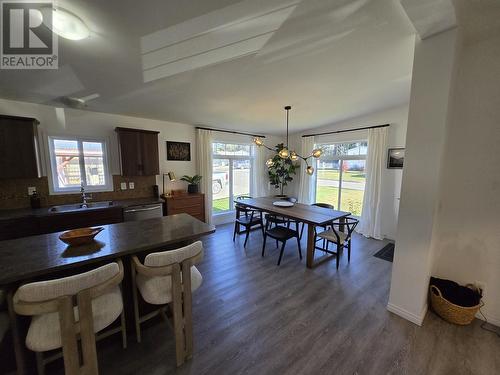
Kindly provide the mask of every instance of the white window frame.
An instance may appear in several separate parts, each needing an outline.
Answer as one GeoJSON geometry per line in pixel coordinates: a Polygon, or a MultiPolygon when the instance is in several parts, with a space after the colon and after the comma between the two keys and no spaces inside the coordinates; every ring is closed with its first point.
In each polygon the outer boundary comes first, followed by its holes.
{"type": "MultiPolygon", "coordinates": [[[[365,163],[367,158],[367,154],[364,155],[341,155],[325,158],[320,157],[320,158],[316,160],[315,170],[319,171],[318,165],[321,161],[330,162],[335,161],[339,161],[339,186],[337,200],[339,207],[334,208],[341,211],[342,201],[342,191],[343,169],[343,160],[365,160],[365,163]]],[[[315,148],[320,148],[323,146],[331,146],[337,144],[346,144],[360,142],[367,142],[367,139],[359,139],[355,140],[332,142],[324,142],[315,144],[315,148]]],[[[314,173],[314,187],[315,201],[317,196],[317,179],[318,173],[314,173]]],[[[355,215],[351,216],[359,217],[355,215]]]]}
{"type": "Polygon", "coordinates": [[[113,191],[113,183],[110,171],[108,148],[108,140],[105,138],[100,138],[64,135],[66,136],[49,135],[47,138],[48,143],[49,161],[50,170],[49,179],[49,193],[52,195],[78,193],[80,192],[81,187],[72,187],[60,188],[57,183],[58,179],[57,168],[54,146],[54,140],[76,141],[78,144],[81,178],[86,192],[100,192],[113,191]],[[83,142],[97,142],[102,144],[103,150],[103,164],[104,174],[106,181],[106,185],[94,186],[88,186],[86,182],[85,164],[83,154],[83,142]]]}
{"type": "MultiPolygon", "coordinates": [[[[212,214],[213,216],[224,215],[235,211],[234,206],[234,198],[235,200],[233,189],[233,160],[249,160],[250,162],[249,181],[250,185],[249,190],[249,194],[253,196],[253,191],[254,185],[252,181],[252,172],[254,167],[255,153],[254,149],[253,144],[249,143],[236,142],[217,140],[212,141],[212,160],[220,159],[223,160],[229,160],[229,173],[228,177],[229,189],[229,210],[214,213],[213,211],[212,214]],[[213,151],[213,144],[219,143],[237,145],[250,146],[250,155],[227,155],[215,154],[213,151]]],[[[213,160],[212,162],[212,175],[213,173],[213,160]]],[[[213,202],[213,196],[212,199],[213,202]]]]}

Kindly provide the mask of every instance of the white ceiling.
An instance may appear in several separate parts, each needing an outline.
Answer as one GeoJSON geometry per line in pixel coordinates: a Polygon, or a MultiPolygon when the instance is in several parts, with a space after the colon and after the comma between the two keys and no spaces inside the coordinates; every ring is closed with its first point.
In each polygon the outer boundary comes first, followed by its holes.
{"type": "Polygon", "coordinates": [[[98,93],[99,97],[88,102],[88,110],[272,134],[283,134],[284,105],[292,105],[290,132],[314,128],[408,102],[415,31],[398,0],[152,0],[147,2],[132,0],[59,0],[58,4],[82,17],[92,30],[91,38],[81,41],[71,41],[59,38],[59,70],[50,71],[0,71],[0,97],[57,105],[57,98],[64,96],[83,97],[98,93]],[[161,66],[159,74],[147,75],[148,68],[161,66]],[[231,48],[216,43],[219,38],[227,38],[231,48]],[[160,50],[152,57],[147,55],[153,50],[160,50]]]}

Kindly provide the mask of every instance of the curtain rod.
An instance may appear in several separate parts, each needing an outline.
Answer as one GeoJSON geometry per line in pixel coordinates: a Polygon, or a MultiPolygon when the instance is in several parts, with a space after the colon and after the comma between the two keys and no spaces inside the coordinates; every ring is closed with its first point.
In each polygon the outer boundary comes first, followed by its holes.
{"type": "Polygon", "coordinates": [[[387,127],[391,125],[389,124],[384,124],[382,125],[376,125],[372,126],[364,127],[353,129],[342,130],[326,132],[313,134],[302,135],[302,137],[309,137],[316,136],[333,134],[340,133],[356,131],[369,129],[387,127]]]}
{"type": "Polygon", "coordinates": [[[226,130],[211,128],[197,126],[196,129],[198,129],[214,131],[220,132],[227,133],[242,135],[256,137],[263,138],[267,138],[263,135],[261,135],[246,133],[228,130],[226,130]]]}

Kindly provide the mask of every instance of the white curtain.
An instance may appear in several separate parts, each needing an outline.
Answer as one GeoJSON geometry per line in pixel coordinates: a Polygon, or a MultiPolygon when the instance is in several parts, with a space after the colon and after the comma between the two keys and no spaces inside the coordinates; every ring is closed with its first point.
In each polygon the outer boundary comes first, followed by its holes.
{"type": "Polygon", "coordinates": [[[369,129],[368,136],[368,150],[365,168],[366,172],[366,181],[362,211],[360,222],[357,228],[357,231],[367,237],[371,237],[377,239],[383,239],[383,234],[381,230],[382,223],[381,206],[382,182],[382,175],[385,165],[385,156],[387,148],[387,127],[382,128],[369,129]]]}
{"type": "Polygon", "coordinates": [[[268,184],[268,169],[266,165],[265,166],[266,161],[267,153],[264,147],[253,146],[255,151],[254,163],[253,167],[252,176],[252,195],[255,197],[263,197],[269,195],[268,184]]]}
{"type": "Polygon", "coordinates": [[[197,129],[197,144],[196,142],[197,150],[196,154],[197,160],[197,173],[203,177],[200,184],[201,192],[205,194],[205,210],[207,223],[212,223],[212,169],[213,165],[212,158],[212,140],[213,136],[211,130],[197,129]]]}
{"type": "MultiPolygon", "coordinates": [[[[310,204],[314,203],[315,199],[315,175],[310,176],[306,172],[306,166],[303,161],[299,170],[300,179],[299,190],[298,202],[306,204],[310,204]]],[[[302,137],[301,140],[301,155],[304,156],[310,155],[312,150],[314,149],[315,141],[315,137],[302,137]]],[[[311,158],[310,161],[315,163],[315,159],[311,158]]],[[[312,166],[316,169],[316,164],[312,166]]]]}

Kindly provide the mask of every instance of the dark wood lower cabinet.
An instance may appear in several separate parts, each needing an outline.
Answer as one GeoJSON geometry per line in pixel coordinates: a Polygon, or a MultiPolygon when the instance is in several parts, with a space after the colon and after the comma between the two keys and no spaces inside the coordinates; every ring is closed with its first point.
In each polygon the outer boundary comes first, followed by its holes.
{"type": "Polygon", "coordinates": [[[101,225],[118,223],[123,221],[123,207],[112,207],[107,209],[73,212],[69,212],[57,214],[49,214],[46,216],[32,216],[8,219],[9,220],[0,220],[0,240],[4,240],[62,231],[85,227],[92,227],[101,225]]]}
{"type": "Polygon", "coordinates": [[[39,222],[39,218],[33,217],[21,217],[7,220],[0,221],[0,240],[4,240],[36,235],[40,233],[39,222]]]}
{"type": "Polygon", "coordinates": [[[123,221],[123,210],[120,206],[115,208],[107,208],[102,210],[98,210],[79,212],[72,212],[56,215],[44,217],[40,224],[40,233],[43,234],[85,227],[92,227],[101,225],[118,223],[123,221]]]}
{"type": "Polygon", "coordinates": [[[184,195],[173,196],[164,198],[165,201],[164,206],[164,215],[171,215],[183,213],[186,213],[200,220],[205,222],[205,213],[204,194],[182,194],[184,195]]]}

